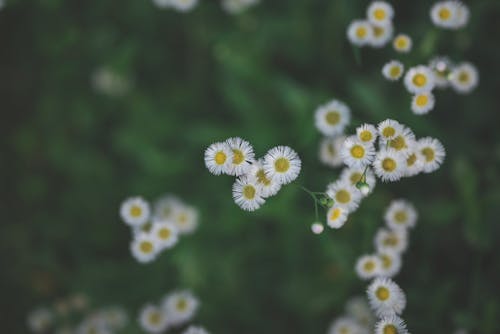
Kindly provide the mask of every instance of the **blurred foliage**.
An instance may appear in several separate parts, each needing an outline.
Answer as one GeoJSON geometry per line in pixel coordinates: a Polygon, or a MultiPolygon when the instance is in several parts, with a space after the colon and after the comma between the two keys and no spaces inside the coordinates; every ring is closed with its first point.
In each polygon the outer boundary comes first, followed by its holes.
{"type": "Polygon", "coordinates": [[[24,333],[26,312],[77,291],[87,294],[94,306],[124,304],[134,321],[138,307],[176,288],[190,288],[203,302],[196,321],[215,333],[323,333],[350,296],[363,294],[366,284],[355,277],[353,266],[356,256],[371,251],[374,232],[382,223],[383,210],[393,198],[403,197],[413,202],[421,214],[397,281],[409,296],[404,316],[412,333],[449,333],[456,327],[470,328],[473,333],[499,333],[500,300],[499,296],[500,264],[495,254],[499,239],[500,167],[499,67],[500,3],[496,0],[469,1],[472,17],[468,27],[457,32],[433,28],[428,15],[431,1],[396,3],[396,29],[414,37],[414,51],[402,57],[389,48],[359,50],[359,65],[345,37],[346,26],[352,19],[364,16],[367,0],[266,1],[239,16],[230,16],[221,10],[218,1],[204,1],[188,15],[156,8],[148,0],[119,2],[111,1],[12,0],[0,13],[0,88],[2,108],[1,136],[2,222],[0,229],[2,333],[24,333]],[[446,162],[438,172],[409,179],[393,184],[378,184],[375,194],[366,199],[344,228],[314,236],[309,229],[315,214],[308,195],[290,185],[254,214],[241,211],[231,200],[231,178],[210,176],[203,163],[203,150],[209,143],[238,135],[252,142],[259,156],[280,143],[296,148],[304,163],[299,183],[320,192],[339,172],[322,166],[317,159],[318,134],[313,125],[314,108],[334,96],[346,102],[354,111],[350,132],[362,122],[376,123],[390,116],[412,127],[418,137],[430,135],[440,139],[447,149],[446,162]],[[140,265],[129,255],[129,232],[117,215],[120,202],[129,195],[140,194],[151,200],[169,191],[200,208],[201,228],[151,265],[140,265]],[[480,86],[472,95],[460,96],[451,91],[438,92],[436,109],[424,117],[410,113],[410,97],[402,85],[384,81],[379,70],[388,59],[399,58],[408,66],[424,63],[435,54],[476,63],[481,74],[480,86]],[[91,86],[91,74],[104,65],[132,81],[132,89],[124,96],[112,97],[97,93],[91,86]]]}

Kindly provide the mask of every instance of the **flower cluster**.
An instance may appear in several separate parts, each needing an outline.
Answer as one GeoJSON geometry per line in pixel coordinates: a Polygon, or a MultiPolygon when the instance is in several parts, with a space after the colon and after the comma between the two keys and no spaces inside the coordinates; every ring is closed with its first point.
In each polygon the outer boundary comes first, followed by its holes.
{"type": "Polygon", "coordinates": [[[462,28],[466,26],[468,22],[470,14],[467,6],[461,2],[457,0],[451,0],[447,1],[441,1],[436,3],[431,7],[430,14],[431,19],[434,25],[441,28],[446,29],[450,29],[454,30],[462,28]]]}
{"type": "MultiPolygon", "coordinates": [[[[166,295],[159,304],[149,303],[142,307],[139,313],[139,323],[142,329],[149,333],[158,333],[163,332],[171,328],[175,328],[184,325],[192,319],[198,310],[199,302],[197,298],[193,296],[191,292],[187,291],[176,291],[166,295]]],[[[197,327],[191,327],[183,333],[186,334],[203,334],[207,333],[204,329],[197,327]]]]}
{"type": "Polygon", "coordinates": [[[129,225],[132,231],[133,239],[130,246],[132,254],[140,263],[147,263],[153,261],[162,251],[172,248],[178,241],[180,235],[192,233],[196,228],[198,224],[198,214],[196,209],[186,204],[176,197],[171,195],[168,195],[155,202],[153,209],[148,202],[141,197],[131,197],[127,199],[121,204],[120,215],[125,224],[129,225]]]}
{"type": "Polygon", "coordinates": [[[204,157],[206,167],[214,175],[226,174],[227,175],[236,176],[236,180],[233,186],[233,198],[236,204],[244,210],[253,211],[261,207],[265,202],[266,198],[276,195],[283,185],[290,183],[296,179],[300,173],[301,167],[301,161],[297,153],[289,147],[285,146],[278,146],[271,149],[260,159],[255,159],[254,149],[249,142],[237,137],[227,139],[225,142],[218,142],[211,145],[206,149],[204,157]]]}

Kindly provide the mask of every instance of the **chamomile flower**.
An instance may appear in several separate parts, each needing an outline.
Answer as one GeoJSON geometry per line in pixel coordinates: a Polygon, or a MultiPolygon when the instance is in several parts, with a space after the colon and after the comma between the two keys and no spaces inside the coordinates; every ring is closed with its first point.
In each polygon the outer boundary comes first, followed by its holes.
{"type": "Polygon", "coordinates": [[[360,334],[365,333],[363,329],[353,318],[344,316],[337,319],[331,324],[329,330],[328,329],[328,334],[360,334]]]}
{"type": "Polygon", "coordinates": [[[396,252],[387,250],[378,253],[377,255],[380,259],[381,265],[379,273],[379,276],[386,277],[392,277],[399,273],[402,265],[401,254],[396,252]]]}
{"type": "Polygon", "coordinates": [[[377,26],[385,26],[391,24],[394,15],[394,11],[391,5],[384,1],[374,1],[367,7],[367,17],[369,21],[373,24],[377,26]]]}
{"type": "Polygon", "coordinates": [[[379,257],[375,255],[362,255],[357,261],[355,266],[355,270],[359,278],[365,280],[373,278],[377,276],[380,271],[381,266],[381,262],[379,257]]]}
{"type": "Polygon", "coordinates": [[[168,317],[167,314],[163,308],[148,304],[143,307],[140,311],[139,316],[139,323],[142,329],[147,332],[153,334],[162,332],[166,330],[169,325],[168,317]]]}
{"type": "Polygon", "coordinates": [[[156,243],[160,249],[168,249],[173,247],[177,243],[178,239],[178,232],[176,226],[172,223],[168,221],[154,221],[151,231],[151,234],[155,240],[156,243]]]}
{"type": "Polygon", "coordinates": [[[346,209],[349,211],[355,210],[358,206],[362,196],[361,194],[349,181],[337,180],[327,186],[326,194],[335,201],[335,205],[346,209]]]}
{"type": "Polygon", "coordinates": [[[395,315],[385,317],[379,320],[375,326],[375,334],[386,334],[390,333],[395,334],[408,334],[405,323],[402,319],[395,315]]]}
{"type": "Polygon", "coordinates": [[[400,62],[396,60],[392,60],[384,65],[382,69],[382,73],[385,78],[391,81],[395,81],[399,80],[402,76],[404,72],[404,65],[400,62]]]}
{"type": "Polygon", "coordinates": [[[371,168],[367,168],[363,167],[364,168],[344,168],[340,175],[340,179],[343,181],[349,182],[352,186],[356,186],[357,183],[362,181],[368,184],[369,188],[369,193],[373,192],[376,185],[376,179],[374,174],[371,168]],[[364,174],[364,181],[363,178],[363,172],[364,174]]]}
{"type": "Polygon", "coordinates": [[[397,35],[396,35],[392,42],[394,50],[400,53],[407,53],[411,51],[412,45],[412,40],[409,35],[403,34],[399,34],[397,35]]]}
{"type": "Polygon", "coordinates": [[[392,229],[402,229],[413,228],[417,221],[418,214],[413,205],[405,200],[400,199],[392,201],[386,210],[384,215],[384,219],[388,227],[392,229]]]}
{"type": "Polygon", "coordinates": [[[267,198],[273,196],[277,194],[281,188],[281,184],[277,182],[277,181],[267,177],[264,169],[262,164],[263,160],[261,160],[253,162],[251,167],[247,175],[247,176],[253,183],[257,184],[260,188],[260,194],[262,198],[267,198]]]}
{"type": "Polygon", "coordinates": [[[342,134],[345,128],[349,123],[351,114],[350,110],[348,106],[342,102],[338,100],[332,100],[325,104],[318,107],[315,112],[315,123],[316,127],[323,135],[332,137],[337,135],[342,134]]]}
{"type": "Polygon", "coordinates": [[[373,161],[373,166],[375,173],[382,181],[387,182],[393,182],[399,180],[403,176],[405,169],[405,156],[392,148],[387,149],[381,149],[376,155],[374,163],[373,161]]]}
{"type": "Polygon", "coordinates": [[[233,198],[235,202],[238,206],[244,210],[249,211],[254,211],[258,209],[265,201],[261,194],[261,187],[254,181],[247,177],[242,177],[237,179],[233,185],[233,198]]]}
{"type": "Polygon", "coordinates": [[[457,29],[462,28],[466,26],[469,20],[470,14],[470,12],[467,6],[463,3],[459,1],[455,1],[457,8],[457,15],[455,24],[457,29]]]}
{"type": "Polygon", "coordinates": [[[347,31],[347,36],[350,42],[354,45],[358,46],[362,46],[366,45],[370,43],[373,37],[373,29],[371,24],[366,20],[354,20],[349,24],[347,31]]]}
{"type": "Polygon", "coordinates": [[[246,141],[238,137],[234,137],[226,140],[226,143],[232,151],[232,160],[229,169],[228,174],[236,176],[240,176],[246,173],[255,159],[253,158],[255,157],[253,148],[248,141],[246,141]]]}
{"type": "Polygon", "coordinates": [[[450,81],[451,85],[456,92],[463,94],[469,93],[476,88],[479,82],[479,75],[477,70],[475,66],[470,63],[463,63],[453,68],[450,74],[450,81]]]}
{"type": "Polygon", "coordinates": [[[404,293],[398,285],[388,278],[375,278],[369,286],[367,290],[368,299],[371,307],[378,316],[381,317],[391,316],[395,314],[401,314],[406,306],[406,297],[404,293]]]}
{"type": "Polygon", "coordinates": [[[434,25],[442,28],[449,29],[457,29],[458,14],[458,10],[457,6],[454,1],[442,1],[436,3],[431,7],[430,14],[431,19],[434,25]]]}
{"type": "Polygon", "coordinates": [[[153,261],[158,253],[159,249],[159,246],[154,238],[150,234],[142,233],[138,233],[134,238],[131,243],[131,250],[132,254],[139,262],[143,263],[147,263],[153,261]]]}
{"type": "Polygon", "coordinates": [[[190,326],[190,327],[186,329],[183,333],[184,334],[209,334],[209,332],[203,328],[202,327],[194,326],[190,326]]]}
{"type": "Polygon", "coordinates": [[[170,323],[174,326],[180,325],[188,321],[193,317],[197,310],[199,305],[199,301],[188,291],[178,291],[170,294],[166,296],[163,302],[163,307],[166,311],[168,315],[168,319],[170,323]]]}
{"type": "Polygon", "coordinates": [[[372,30],[373,32],[371,40],[369,41],[369,45],[375,48],[379,48],[383,47],[392,40],[394,29],[391,23],[388,24],[384,26],[382,26],[372,25],[372,30]]]}
{"type": "Polygon", "coordinates": [[[407,90],[411,93],[417,94],[430,91],[434,88],[435,84],[434,73],[428,67],[423,65],[419,65],[408,70],[404,78],[404,83],[407,90]]]}
{"type": "Polygon", "coordinates": [[[178,11],[182,12],[186,12],[191,10],[197,5],[198,1],[199,0],[169,0],[170,2],[170,6],[178,11]]]}
{"type": "Polygon", "coordinates": [[[153,217],[154,220],[172,220],[175,211],[177,207],[183,206],[183,202],[177,197],[173,195],[168,194],[161,197],[155,201],[153,209],[154,214],[153,217]]]}
{"type": "Polygon", "coordinates": [[[170,219],[169,219],[175,226],[179,235],[189,234],[193,232],[197,228],[198,224],[198,211],[193,207],[183,204],[174,207],[170,219]]]}
{"type": "Polygon", "coordinates": [[[400,253],[406,250],[408,246],[408,235],[406,230],[391,230],[384,228],[379,228],[375,236],[374,241],[377,252],[393,252],[400,253]]]}
{"type": "Polygon", "coordinates": [[[375,318],[365,297],[357,296],[352,298],[347,301],[345,309],[347,314],[353,318],[361,325],[365,327],[371,328],[375,322],[375,318]]]}
{"type": "Polygon", "coordinates": [[[423,169],[424,159],[423,155],[420,154],[417,149],[416,144],[413,144],[410,148],[407,153],[406,163],[405,165],[404,176],[407,177],[413,176],[419,174],[423,169]]]}
{"type": "Polygon", "coordinates": [[[331,167],[338,167],[342,165],[343,161],[340,152],[343,146],[346,137],[342,135],[333,138],[329,137],[323,138],[320,144],[319,155],[319,160],[324,164],[331,167]]]}
{"type": "MultiPolygon", "coordinates": [[[[385,142],[386,146],[388,143],[388,148],[393,149],[397,152],[405,155],[405,158],[409,151],[415,143],[415,136],[412,131],[408,127],[402,126],[401,130],[395,137],[391,139],[387,142],[385,142]]],[[[385,144],[381,141],[381,145],[385,144]]]]}
{"type": "Polygon", "coordinates": [[[395,138],[398,134],[402,133],[404,126],[398,122],[394,120],[390,119],[387,119],[379,123],[377,128],[380,139],[382,145],[387,142],[387,141],[395,138]]]}
{"type": "Polygon", "coordinates": [[[368,124],[363,124],[357,128],[356,131],[356,135],[359,140],[364,144],[373,144],[377,138],[378,134],[377,130],[374,125],[368,124]]]}
{"type": "Polygon", "coordinates": [[[368,165],[372,163],[375,155],[375,149],[373,144],[365,143],[360,140],[355,136],[351,136],[346,139],[343,147],[341,153],[344,163],[350,167],[362,167],[368,165]]]}
{"type": "Polygon", "coordinates": [[[41,333],[45,332],[49,329],[53,322],[54,316],[50,310],[46,308],[39,308],[29,313],[27,320],[28,326],[30,330],[36,333],[41,333]]]}
{"type": "Polygon", "coordinates": [[[212,174],[217,175],[224,174],[228,174],[233,160],[233,153],[231,149],[227,143],[218,142],[209,146],[206,150],[204,156],[205,164],[207,168],[212,174]]]}
{"type": "Polygon", "coordinates": [[[345,223],[347,221],[348,215],[348,210],[342,206],[334,205],[328,210],[327,215],[327,224],[329,227],[337,229],[342,227],[345,223]]]}
{"type": "Polygon", "coordinates": [[[434,57],[429,63],[429,67],[434,71],[435,86],[438,88],[445,88],[449,86],[448,75],[452,67],[451,61],[446,57],[434,57]]]}
{"type": "Polygon", "coordinates": [[[277,146],[268,151],[264,157],[263,166],[267,177],[281,184],[287,184],[295,180],[300,173],[301,167],[301,161],[297,153],[289,147],[285,146],[277,146]]]}
{"type": "Polygon", "coordinates": [[[147,222],[150,217],[150,207],[147,201],[146,201],[141,197],[132,197],[125,200],[122,204],[120,209],[120,213],[121,217],[125,223],[131,226],[140,226],[147,222]]]}
{"type": "Polygon", "coordinates": [[[443,162],[445,157],[445,150],[442,144],[436,139],[427,137],[420,139],[417,143],[417,149],[423,157],[423,172],[428,173],[432,172],[438,169],[443,162]]]}
{"type": "Polygon", "coordinates": [[[413,113],[419,115],[426,114],[431,110],[434,108],[435,103],[435,99],[433,94],[429,91],[430,92],[426,92],[415,94],[412,99],[411,106],[413,113]]]}

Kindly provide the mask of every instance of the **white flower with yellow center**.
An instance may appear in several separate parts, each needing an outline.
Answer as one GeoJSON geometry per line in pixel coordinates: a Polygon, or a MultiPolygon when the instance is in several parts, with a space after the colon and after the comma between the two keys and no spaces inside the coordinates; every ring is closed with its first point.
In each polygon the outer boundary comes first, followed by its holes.
{"type": "Polygon", "coordinates": [[[125,223],[131,226],[136,227],[140,226],[144,224],[149,220],[150,216],[150,207],[148,202],[141,197],[132,197],[127,199],[121,204],[120,213],[121,217],[125,223]]]}
{"type": "Polygon", "coordinates": [[[392,229],[402,229],[413,228],[416,224],[418,216],[417,212],[412,204],[404,200],[393,200],[385,211],[384,219],[388,227],[392,229]]]}
{"type": "Polygon", "coordinates": [[[342,206],[334,205],[328,210],[327,215],[327,224],[329,227],[337,229],[342,227],[345,223],[347,221],[348,215],[348,210],[342,206]]]}
{"type": "Polygon", "coordinates": [[[153,208],[154,215],[153,218],[155,220],[173,220],[173,216],[176,208],[182,206],[183,206],[183,202],[176,196],[168,194],[161,197],[155,201],[153,208]]]}
{"type": "Polygon", "coordinates": [[[399,180],[403,176],[405,169],[405,156],[402,154],[391,148],[387,149],[381,149],[376,155],[374,163],[373,161],[373,166],[375,173],[382,181],[387,182],[393,182],[399,180]]]}
{"type": "Polygon", "coordinates": [[[430,137],[426,137],[421,139],[417,142],[417,148],[418,152],[422,155],[423,167],[423,172],[428,173],[432,172],[438,169],[443,162],[445,157],[445,150],[441,142],[436,139],[430,137]]]}
{"type": "Polygon", "coordinates": [[[475,66],[470,63],[463,63],[453,68],[450,74],[450,81],[451,85],[456,92],[463,94],[469,93],[476,88],[479,82],[479,75],[478,71],[475,66]]]}
{"type": "Polygon", "coordinates": [[[169,220],[174,224],[178,231],[179,235],[189,234],[195,231],[198,225],[198,212],[196,208],[183,204],[174,207],[171,218],[169,220]]]}
{"type": "Polygon", "coordinates": [[[394,120],[390,119],[387,119],[378,124],[377,128],[381,145],[382,146],[384,146],[387,142],[389,140],[396,138],[396,136],[402,133],[403,131],[404,126],[398,122],[394,120]]]}
{"type": "Polygon", "coordinates": [[[373,192],[376,185],[376,179],[374,174],[371,168],[367,167],[365,172],[365,167],[361,168],[344,168],[340,175],[340,180],[345,182],[349,182],[354,188],[358,182],[364,182],[368,184],[369,188],[369,193],[373,192]],[[363,172],[364,173],[364,181],[363,178],[363,172]]]}
{"type": "Polygon", "coordinates": [[[333,321],[328,330],[328,334],[364,334],[365,332],[362,326],[357,323],[356,320],[350,317],[343,316],[333,321]]]}
{"type": "Polygon", "coordinates": [[[186,329],[183,333],[184,334],[209,334],[209,332],[203,328],[202,327],[194,326],[190,326],[190,327],[186,329]]]}
{"type": "Polygon", "coordinates": [[[373,311],[380,317],[391,316],[395,314],[401,314],[406,306],[406,296],[399,286],[389,278],[375,278],[369,286],[367,290],[368,299],[373,311]]]}
{"type": "Polygon", "coordinates": [[[388,44],[391,40],[393,36],[394,29],[391,23],[388,24],[384,26],[382,26],[372,25],[372,30],[373,32],[371,40],[369,41],[369,45],[376,48],[380,48],[383,47],[388,44]]]}
{"type": "Polygon", "coordinates": [[[233,153],[231,149],[227,143],[218,142],[211,145],[206,149],[204,156],[205,165],[210,172],[215,175],[228,174],[233,160],[233,153]]]}
{"type": "Polygon", "coordinates": [[[375,334],[408,334],[409,332],[407,331],[405,322],[402,319],[395,315],[391,315],[393,316],[384,317],[376,323],[375,328],[375,334]]]}
{"type": "Polygon", "coordinates": [[[178,239],[178,231],[176,226],[172,222],[166,221],[154,221],[151,230],[151,234],[155,240],[156,243],[160,249],[168,249],[173,247],[177,243],[178,239]]]}
{"type": "Polygon", "coordinates": [[[268,151],[264,157],[263,166],[267,177],[281,184],[287,184],[295,180],[300,173],[301,167],[301,161],[297,153],[289,147],[285,146],[277,146],[268,151]]]}
{"type": "Polygon", "coordinates": [[[139,313],[139,323],[142,329],[147,332],[154,334],[162,332],[166,330],[169,326],[168,318],[167,314],[163,308],[148,304],[141,309],[139,313]]]}
{"type": "Polygon", "coordinates": [[[386,250],[377,254],[380,260],[381,264],[379,276],[386,277],[392,277],[399,273],[402,265],[401,254],[396,252],[386,250]]]}
{"type": "Polygon", "coordinates": [[[435,100],[434,95],[430,92],[422,92],[424,93],[415,94],[412,99],[411,106],[413,113],[419,115],[426,114],[431,110],[433,109],[435,104],[435,100]]]}
{"type": "Polygon", "coordinates": [[[253,148],[248,141],[246,141],[241,138],[237,137],[226,139],[226,143],[232,151],[232,160],[229,169],[228,174],[236,176],[240,176],[245,174],[249,169],[255,158],[254,152],[253,148]]]}
{"type": "Polygon", "coordinates": [[[159,250],[159,246],[157,243],[155,238],[149,234],[145,233],[140,233],[135,236],[131,243],[131,250],[132,254],[136,260],[142,263],[148,263],[154,260],[159,250]]]}
{"type": "Polygon", "coordinates": [[[443,2],[438,2],[434,4],[431,8],[430,12],[430,16],[432,21],[435,26],[447,29],[454,29],[458,28],[457,24],[458,20],[458,7],[454,1],[441,1],[443,2]]]}
{"type": "Polygon", "coordinates": [[[384,146],[394,150],[399,153],[403,154],[405,158],[409,154],[410,150],[415,144],[415,136],[413,132],[408,127],[402,126],[401,132],[398,132],[396,136],[388,141],[381,141],[379,146],[384,146]]]}
{"type": "Polygon", "coordinates": [[[469,20],[470,14],[470,12],[467,6],[462,2],[458,1],[454,1],[457,7],[457,11],[456,26],[457,29],[462,28],[466,26],[469,20]]]}
{"type": "Polygon", "coordinates": [[[372,328],[375,323],[375,318],[366,299],[366,297],[362,296],[356,296],[349,299],[346,304],[345,309],[347,314],[352,317],[361,325],[365,327],[372,328]]]}
{"type": "Polygon", "coordinates": [[[357,261],[355,266],[355,270],[359,278],[365,280],[370,279],[375,277],[379,274],[381,266],[381,262],[379,257],[375,255],[364,255],[359,257],[357,261]]]}
{"type": "Polygon", "coordinates": [[[407,53],[411,51],[412,45],[412,40],[409,35],[403,34],[399,34],[394,37],[392,44],[394,49],[394,50],[400,53],[407,53]]]}
{"type": "Polygon", "coordinates": [[[197,5],[198,1],[199,0],[169,0],[170,2],[170,6],[180,12],[187,12],[191,10],[197,5]]]}
{"type": "Polygon", "coordinates": [[[253,180],[247,177],[242,177],[237,179],[233,185],[232,192],[233,190],[233,198],[235,202],[238,206],[244,210],[249,211],[254,211],[258,209],[265,203],[265,199],[261,196],[261,187],[253,180]]]}
{"type": "Polygon", "coordinates": [[[407,154],[405,168],[404,173],[403,173],[405,177],[410,177],[419,174],[423,169],[423,163],[424,165],[423,159],[424,159],[422,155],[418,152],[416,143],[408,150],[407,154]]]}
{"type": "Polygon", "coordinates": [[[174,292],[170,294],[165,297],[163,303],[163,307],[166,311],[168,316],[168,321],[174,326],[180,325],[190,320],[195,314],[197,310],[199,305],[199,301],[188,291],[180,291],[178,292],[174,292]]]}
{"type": "Polygon", "coordinates": [[[388,3],[384,1],[374,1],[367,7],[367,17],[369,21],[373,24],[377,26],[385,26],[391,24],[394,15],[394,11],[392,6],[388,3]]]}
{"type": "Polygon", "coordinates": [[[382,69],[382,73],[385,78],[391,81],[395,81],[399,80],[402,76],[404,72],[404,66],[401,62],[396,60],[392,60],[384,65],[382,69]]]}
{"type": "Polygon", "coordinates": [[[347,36],[350,42],[354,45],[359,46],[363,46],[371,43],[373,36],[373,29],[371,24],[366,20],[354,20],[349,24],[347,31],[347,36]]]}
{"type": "Polygon", "coordinates": [[[250,180],[251,181],[256,184],[260,187],[260,193],[261,197],[266,198],[273,196],[277,194],[281,188],[281,184],[274,179],[268,178],[266,174],[262,164],[263,160],[262,159],[258,161],[254,161],[247,175],[250,180]]]}
{"type": "Polygon", "coordinates": [[[350,121],[350,110],[348,106],[342,102],[338,100],[332,100],[325,104],[318,107],[315,112],[315,123],[316,127],[323,135],[331,137],[342,134],[346,126],[350,121]]]}
{"type": "Polygon", "coordinates": [[[363,167],[368,165],[372,163],[375,155],[375,149],[373,143],[365,143],[360,140],[355,136],[349,136],[345,141],[341,153],[344,163],[350,167],[363,167]]]}
{"type": "Polygon", "coordinates": [[[378,132],[374,125],[368,124],[363,124],[357,128],[356,131],[356,135],[359,140],[364,144],[371,144],[375,143],[376,138],[377,140],[378,132]]]}
{"type": "Polygon", "coordinates": [[[36,333],[43,333],[47,331],[52,325],[54,319],[54,315],[49,309],[45,308],[38,308],[28,314],[27,322],[30,330],[36,333]]]}
{"type": "Polygon", "coordinates": [[[408,70],[404,78],[404,83],[407,90],[411,93],[417,94],[431,91],[435,85],[434,72],[428,67],[423,65],[419,65],[408,70]]]}
{"type": "Polygon", "coordinates": [[[391,230],[384,228],[379,228],[375,236],[374,241],[377,252],[394,252],[399,253],[403,252],[407,249],[408,245],[408,235],[406,230],[391,230]]]}
{"type": "Polygon", "coordinates": [[[338,167],[342,165],[343,161],[340,152],[343,146],[346,137],[342,135],[332,138],[329,137],[323,138],[320,144],[319,155],[319,160],[324,164],[331,167],[338,167]]]}
{"type": "Polygon", "coordinates": [[[438,88],[447,88],[449,85],[448,75],[452,67],[452,64],[449,58],[440,56],[434,58],[429,61],[429,67],[434,71],[435,86],[438,88]]]}
{"type": "Polygon", "coordinates": [[[334,200],[336,206],[342,207],[351,212],[355,210],[359,205],[362,196],[359,190],[354,187],[349,181],[337,180],[327,186],[326,194],[334,200]]]}

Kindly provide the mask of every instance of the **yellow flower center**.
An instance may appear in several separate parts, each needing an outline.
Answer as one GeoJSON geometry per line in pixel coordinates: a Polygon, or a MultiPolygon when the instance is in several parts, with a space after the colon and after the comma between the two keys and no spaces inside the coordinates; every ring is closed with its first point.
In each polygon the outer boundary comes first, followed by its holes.
{"type": "Polygon", "coordinates": [[[375,37],[379,37],[383,35],[385,31],[383,27],[375,26],[373,28],[373,33],[375,37]]]}
{"type": "Polygon", "coordinates": [[[401,224],[406,222],[408,218],[407,213],[404,211],[398,211],[394,214],[394,218],[396,222],[401,224]]]}
{"type": "Polygon", "coordinates": [[[356,30],[356,36],[361,39],[366,37],[367,33],[367,31],[366,27],[358,27],[356,30]]]}
{"type": "Polygon", "coordinates": [[[243,162],[245,157],[242,151],[237,149],[233,149],[233,164],[239,165],[240,164],[243,162]]]}
{"type": "Polygon", "coordinates": [[[395,135],[396,131],[393,127],[387,126],[389,127],[385,127],[382,132],[382,135],[387,138],[393,137],[395,135]]]}
{"type": "Polygon", "coordinates": [[[377,287],[376,293],[375,291],[376,296],[379,300],[383,301],[387,300],[390,296],[390,292],[388,288],[384,287],[379,287],[378,289],[377,287]]]}
{"type": "Polygon", "coordinates": [[[419,73],[414,76],[412,82],[413,80],[414,85],[418,87],[423,87],[427,82],[427,77],[423,74],[419,73]]]}
{"type": "Polygon", "coordinates": [[[186,224],[188,221],[188,215],[186,213],[182,212],[178,214],[177,218],[177,222],[182,225],[186,224]]]}
{"type": "Polygon", "coordinates": [[[336,152],[335,147],[332,143],[328,143],[327,145],[327,149],[328,153],[332,156],[335,156],[336,152]]]}
{"type": "Polygon", "coordinates": [[[349,203],[351,200],[351,195],[349,191],[345,190],[341,189],[343,190],[340,190],[336,193],[335,198],[339,203],[344,203],[342,204],[349,203]]]}
{"type": "Polygon", "coordinates": [[[362,174],[360,173],[355,172],[350,175],[350,180],[353,185],[360,181],[362,177],[362,174]]]}
{"type": "Polygon", "coordinates": [[[423,94],[417,96],[415,102],[417,106],[422,107],[427,105],[429,100],[427,95],[423,94]]]}
{"type": "Polygon", "coordinates": [[[377,20],[384,20],[386,17],[386,13],[383,9],[379,8],[380,9],[377,9],[373,12],[374,16],[377,20]]]}
{"type": "Polygon", "coordinates": [[[435,154],[434,150],[432,148],[428,147],[421,149],[422,154],[424,155],[427,162],[430,162],[434,160],[435,154]]]}
{"type": "Polygon", "coordinates": [[[458,80],[462,83],[468,83],[469,81],[469,74],[465,72],[461,72],[458,77],[458,80]]]}
{"type": "Polygon", "coordinates": [[[374,270],[375,268],[375,263],[372,261],[367,261],[365,262],[363,267],[366,272],[370,272],[374,270]]]}
{"type": "Polygon", "coordinates": [[[414,153],[410,155],[407,159],[407,166],[409,167],[413,166],[417,159],[416,153],[415,155],[414,153]]]}
{"type": "Polygon", "coordinates": [[[344,327],[344,326],[340,328],[339,331],[340,334],[351,334],[351,329],[350,331],[349,327],[344,327]]]}
{"type": "Polygon", "coordinates": [[[327,123],[332,126],[338,124],[340,120],[340,114],[336,111],[330,111],[326,113],[325,118],[327,123]]]}
{"type": "Polygon", "coordinates": [[[365,155],[365,150],[363,146],[359,145],[354,145],[351,149],[350,151],[352,156],[355,158],[359,159],[364,157],[365,155]]]}
{"type": "Polygon", "coordinates": [[[389,235],[383,240],[383,244],[387,246],[396,246],[399,242],[399,240],[396,235],[392,234],[390,235],[389,235]]]}
{"type": "Polygon", "coordinates": [[[148,254],[152,252],[153,252],[154,247],[152,243],[149,241],[142,241],[140,244],[140,250],[144,253],[148,254]]]}
{"type": "Polygon", "coordinates": [[[281,157],[276,160],[274,164],[275,166],[275,170],[280,173],[284,173],[288,171],[290,167],[290,163],[289,160],[283,157],[281,157]]]}
{"type": "Polygon", "coordinates": [[[188,305],[187,300],[183,299],[179,299],[176,304],[176,306],[177,310],[182,311],[186,310],[186,309],[188,305]]]}
{"type": "Polygon", "coordinates": [[[371,132],[367,130],[363,130],[360,134],[359,136],[360,140],[364,142],[368,142],[372,140],[373,137],[371,132]]]}
{"type": "Polygon", "coordinates": [[[151,324],[158,325],[161,321],[162,317],[161,313],[157,312],[151,312],[149,316],[149,321],[151,324]]]}
{"type": "Polygon", "coordinates": [[[397,66],[392,66],[390,70],[390,76],[393,78],[398,77],[401,73],[401,71],[399,67],[397,66]]]}
{"type": "Polygon", "coordinates": [[[382,266],[386,269],[390,268],[392,264],[392,259],[388,256],[384,254],[380,256],[381,262],[382,262],[382,266]]]}
{"type": "Polygon", "coordinates": [[[384,158],[382,162],[382,167],[384,171],[388,172],[392,172],[396,169],[397,165],[396,161],[394,159],[390,158],[384,158]]]}
{"type": "Polygon", "coordinates": [[[395,41],[395,45],[398,50],[406,49],[408,45],[408,41],[406,37],[404,36],[398,36],[395,41]]]}
{"type": "Polygon", "coordinates": [[[398,334],[398,332],[395,326],[391,324],[389,324],[385,326],[383,330],[383,334],[398,334]]]}
{"type": "Polygon", "coordinates": [[[398,151],[403,149],[407,147],[405,139],[403,136],[400,135],[390,141],[390,147],[391,147],[398,151]]]}
{"type": "Polygon", "coordinates": [[[225,163],[227,158],[227,155],[222,151],[218,151],[215,155],[215,161],[217,165],[221,165],[225,163]]]}
{"type": "Polygon", "coordinates": [[[267,177],[263,169],[261,169],[256,173],[257,181],[260,183],[266,185],[264,186],[268,186],[272,183],[271,182],[267,177]]]}
{"type": "Polygon", "coordinates": [[[133,205],[130,209],[130,215],[135,218],[140,217],[142,214],[142,209],[141,207],[137,205],[133,205]]]}
{"type": "Polygon", "coordinates": [[[171,235],[171,233],[170,229],[166,228],[163,228],[158,231],[158,237],[163,240],[164,240],[168,239],[171,235]]]}
{"type": "Polygon", "coordinates": [[[255,198],[256,192],[256,188],[251,185],[245,185],[243,189],[243,195],[246,199],[251,200],[255,198]]]}
{"type": "Polygon", "coordinates": [[[451,11],[447,8],[441,8],[438,13],[440,19],[444,20],[448,20],[451,16],[451,11]]]}
{"type": "Polygon", "coordinates": [[[335,208],[332,212],[330,216],[330,220],[336,221],[334,220],[336,220],[340,217],[341,213],[341,209],[339,208],[335,208]]]}

